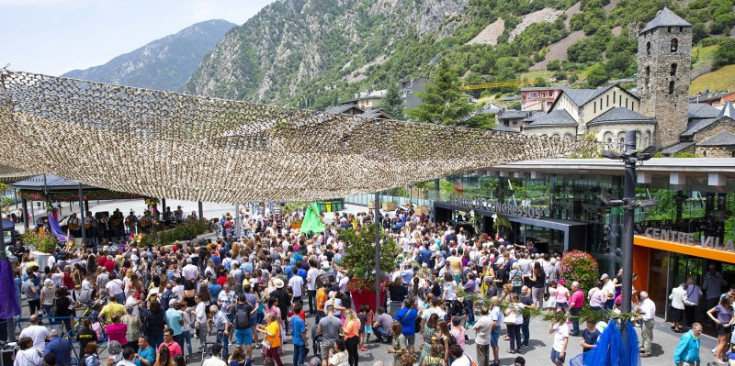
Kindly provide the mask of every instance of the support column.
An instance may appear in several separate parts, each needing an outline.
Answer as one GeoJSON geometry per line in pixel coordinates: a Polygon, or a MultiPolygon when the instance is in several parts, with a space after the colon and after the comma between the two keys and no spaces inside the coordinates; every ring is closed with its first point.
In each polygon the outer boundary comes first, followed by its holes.
{"type": "MultiPolygon", "coordinates": [[[[636,198],[635,192],[636,176],[636,160],[625,159],[624,198],[626,205],[624,212],[623,224],[624,228],[623,243],[623,260],[622,265],[623,269],[622,280],[622,313],[631,313],[632,293],[633,257],[633,241],[634,215],[635,209],[631,204],[636,198]]],[[[634,154],[636,147],[636,136],[635,131],[627,131],[625,137],[625,153],[630,155],[634,154]]]]}
{"type": "Polygon", "coordinates": [[[24,223],[24,227],[26,232],[28,231],[29,227],[30,216],[28,214],[28,204],[27,199],[23,198],[22,199],[22,213],[23,217],[22,218],[24,223]]]}
{"type": "Polygon", "coordinates": [[[203,220],[204,219],[203,212],[203,205],[202,201],[199,201],[198,204],[198,215],[199,220],[203,220]]]}
{"type": "Polygon", "coordinates": [[[82,248],[86,247],[86,241],[87,243],[86,236],[85,219],[86,213],[87,211],[80,209],[82,208],[83,196],[83,192],[82,185],[83,184],[79,183],[78,189],[80,212],[81,231],[82,235],[82,248]]]}
{"type": "Polygon", "coordinates": [[[83,200],[84,209],[85,213],[89,211],[89,201],[87,200],[83,200]]]}
{"type": "Polygon", "coordinates": [[[376,191],[375,196],[375,218],[374,222],[375,228],[375,246],[376,244],[375,253],[375,282],[376,304],[376,312],[381,303],[381,296],[380,286],[382,274],[380,268],[380,243],[382,226],[380,223],[380,193],[376,191]]]}

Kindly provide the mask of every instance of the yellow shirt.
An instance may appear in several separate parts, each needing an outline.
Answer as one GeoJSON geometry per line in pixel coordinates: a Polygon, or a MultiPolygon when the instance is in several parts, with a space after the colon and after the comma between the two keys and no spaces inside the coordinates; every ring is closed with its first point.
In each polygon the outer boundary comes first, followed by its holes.
{"type": "Polygon", "coordinates": [[[107,323],[111,323],[113,315],[118,315],[121,317],[126,314],[126,309],[124,305],[115,302],[111,302],[104,306],[99,314],[100,317],[104,317],[107,323]]]}
{"type": "Polygon", "coordinates": [[[281,336],[280,329],[279,325],[277,321],[274,321],[267,325],[265,329],[267,334],[265,335],[265,340],[271,342],[271,348],[275,348],[281,346],[281,336]],[[276,334],[272,337],[268,335],[268,334],[276,334]]]}

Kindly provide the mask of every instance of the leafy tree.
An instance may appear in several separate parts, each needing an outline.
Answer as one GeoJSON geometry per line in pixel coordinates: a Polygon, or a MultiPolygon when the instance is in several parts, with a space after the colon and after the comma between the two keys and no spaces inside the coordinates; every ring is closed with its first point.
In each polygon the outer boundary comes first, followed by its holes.
{"type": "Polygon", "coordinates": [[[539,76],[534,79],[534,85],[540,87],[544,87],[548,86],[548,81],[544,78],[541,76],[539,76]]]}
{"type": "Polygon", "coordinates": [[[735,40],[730,38],[723,38],[720,42],[720,44],[714,55],[714,63],[715,67],[719,68],[723,66],[731,64],[735,64],[735,40]]]}
{"type": "Polygon", "coordinates": [[[587,77],[587,81],[588,85],[592,87],[596,87],[600,86],[609,80],[609,75],[604,65],[605,64],[596,64],[591,67],[587,77]]]}
{"type": "Polygon", "coordinates": [[[392,82],[390,87],[389,87],[385,96],[381,102],[381,109],[386,113],[397,119],[403,119],[403,100],[400,95],[398,89],[392,82]]]}
{"type": "Polygon", "coordinates": [[[547,70],[552,71],[557,71],[561,69],[561,64],[560,60],[551,60],[547,65],[547,70]]]}
{"type": "Polygon", "coordinates": [[[433,73],[430,79],[432,83],[427,83],[425,92],[417,93],[422,103],[415,108],[406,110],[406,114],[413,119],[422,122],[440,123],[446,125],[468,125],[468,119],[476,108],[469,101],[466,95],[459,89],[460,83],[458,76],[450,66],[446,59],[442,58],[437,69],[433,73]]]}

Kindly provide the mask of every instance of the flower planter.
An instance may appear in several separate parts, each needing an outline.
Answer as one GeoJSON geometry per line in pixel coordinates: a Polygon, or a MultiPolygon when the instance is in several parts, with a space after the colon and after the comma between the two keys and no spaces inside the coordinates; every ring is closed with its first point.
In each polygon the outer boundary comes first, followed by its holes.
{"type": "MultiPolygon", "coordinates": [[[[376,306],[376,299],[377,297],[375,291],[366,291],[362,290],[360,291],[350,291],[351,296],[353,305],[355,309],[359,309],[360,305],[367,305],[375,312],[377,311],[376,306]]],[[[386,295],[385,291],[381,291],[381,303],[382,305],[386,295]]]]}

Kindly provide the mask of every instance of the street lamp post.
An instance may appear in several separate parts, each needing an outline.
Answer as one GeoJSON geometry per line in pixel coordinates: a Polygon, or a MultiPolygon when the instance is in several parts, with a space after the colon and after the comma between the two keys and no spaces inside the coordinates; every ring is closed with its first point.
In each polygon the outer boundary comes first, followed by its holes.
{"type": "Polygon", "coordinates": [[[623,154],[608,150],[603,151],[602,156],[613,160],[622,160],[625,166],[624,189],[624,196],[622,200],[617,200],[607,193],[601,194],[600,199],[609,206],[624,208],[622,248],[623,256],[622,270],[622,312],[631,313],[632,295],[633,255],[634,213],[636,208],[657,205],[658,200],[650,200],[638,201],[635,194],[636,176],[636,164],[650,159],[656,150],[656,146],[650,146],[641,151],[636,151],[636,131],[627,131],[625,135],[625,142],[623,154]]]}

